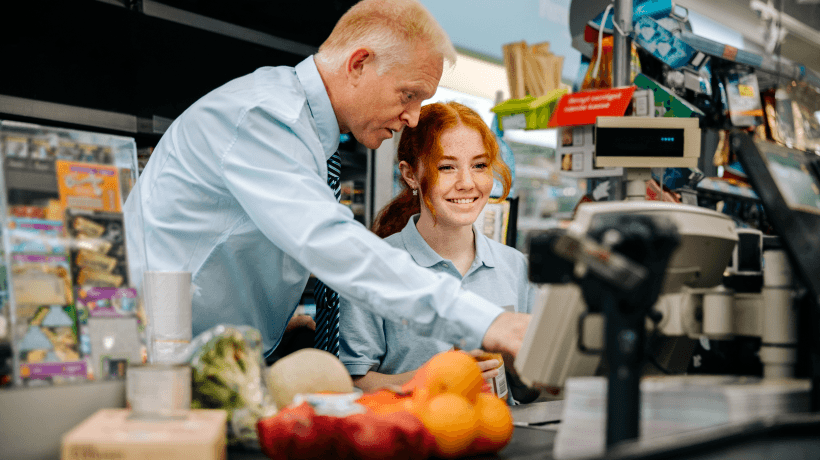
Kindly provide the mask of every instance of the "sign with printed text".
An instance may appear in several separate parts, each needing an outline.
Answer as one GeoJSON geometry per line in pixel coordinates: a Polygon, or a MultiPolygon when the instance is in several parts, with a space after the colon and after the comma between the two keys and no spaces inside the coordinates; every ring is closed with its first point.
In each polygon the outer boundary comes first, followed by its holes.
{"type": "Polygon", "coordinates": [[[116,167],[98,164],[57,160],[56,165],[59,192],[61,204],[64,209],[73,208],[96,210],[114,212],[121,212],[119,193],[119,174],[116,167]]]}
{"type": "Polygon", "coordinates": [[[549,127],[586,125],[595,124],[598,116],[623,116],[632,99],[636,86],[630,87],[590,91],[584,91],[565,95],[560,100],[549,123],[549,127]]]}

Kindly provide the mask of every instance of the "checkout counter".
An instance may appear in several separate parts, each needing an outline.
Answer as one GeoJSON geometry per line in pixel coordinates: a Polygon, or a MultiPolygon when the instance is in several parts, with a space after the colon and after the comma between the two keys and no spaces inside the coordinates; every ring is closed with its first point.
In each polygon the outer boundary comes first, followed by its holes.
{"type": "MultiPolygon", "coordinates": [[[[672,458],[723,459],[816,458],[820,448],[820,414],[804,414],[755,421],[669,437],[624,444],[595,459],[647,459],[672,458]]],[[[23,393],[15,390],[0,392],[0,400],[2,427],[0,431],[0,459],[30,459],[55,460],[59,458],[59,442],[61,434],[101,407],[125,407],[125,382],[119,381],[72,386],[69,399],[67,387],[43,388],[23,393]],[[12,419],[7,414],[17,414],[12,419]]],[[[532,426],[516,426],[511,442],[495,456],[485,456],[472,458],[519,460],[550,460],[555,458],[553,451],[556,434],[561,425],[554,421],[562,412],[562,401],[532,403],[512,408],[517,425],[532,422],[532,426]]],[[[229,447],[227,460],[266,460],[266,456],[260,452],[229,447]]]]}

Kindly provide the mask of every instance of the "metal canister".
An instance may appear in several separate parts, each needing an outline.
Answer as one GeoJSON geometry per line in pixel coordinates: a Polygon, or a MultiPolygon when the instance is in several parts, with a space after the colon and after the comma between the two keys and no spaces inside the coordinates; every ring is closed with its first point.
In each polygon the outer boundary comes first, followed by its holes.
{"type": "Polygon", "coordinates": [[[491,379],[490,384],[492,387],[493,393],[500,398],[505,399],[507,398],[508,388],[506,377],[506,372],[504,364],[503,355],[500,353],[484,353],[475,359],[479,361],[484,361],[492,359],[495,359],[500,363],[496,368],[499,372],[497,376],[491,379]]]}
{"type": "Polygon", "coordinates": [[[133,365],[129,364],[126,376],[126,401],[132,412],[132,417],[148,419],[163,419],[184,418],[190,408],[191,402],[191,367],[187,364],[141,364],[133,365]]]}

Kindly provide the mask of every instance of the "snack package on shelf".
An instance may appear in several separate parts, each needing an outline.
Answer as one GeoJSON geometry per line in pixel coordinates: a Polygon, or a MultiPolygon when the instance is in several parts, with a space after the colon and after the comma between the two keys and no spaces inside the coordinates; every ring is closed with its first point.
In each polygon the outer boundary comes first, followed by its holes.
{"type": "MultiPolygon", "coordinates": [[[[64,235],[45,235],[40,242],[32,235],[27,235],[28,239],[19,238],[27,233],[20,231],[22,227],[16,227],[12,239],[15,243],[11,255],[11,273],[14,280],[12,294],[16,304],[14,315],[14,338],[18,364],[16,368],[21,381],[30,385],[48,382],[59,383],[86,379],[87,367],[79,352],[79,342],[68,254],[58,241],[65,241],[64,235]]],[[[26,224],[40,226],[47,229],[63,228],[47,221],[37,225],[28,220],[26,224]]]]}
{"type": "Polygon", "coordinates": [[[794,81],[786,85],[764,92],[762,96],[765,114],[766,128],[766,134],[768,138],[787,147],[810,151],[820,152],[820,122],[814,115],[820,108],[820,91],[804,83],[794,81]]]}
{"type": "Polygon", "coordinates": [[[14,384],[33,385],[85,380],[89,378],[121,378],[128,362],[144,361],[144,321],[140,320],[136,290],[101,292],[94,288],[127,288],[129,284],[124,238],[122,207],[125,195],[136,178],[136,148],[134,139],[97,133],[0,120],[0,152],[3,162],[3,198],[0,202],[1,230],[7,232],[3,247],[3,270],[1,296],[8,292],[8,301],[4,313],[9,323],[14,384]],[[110,310],[101,304],[118,305],[110,310]]]}
{"type": "Polygon", "coordinates": [[[6,225],[9,236],[12,276],[14,280],[13,298],[16,302],[14,336],[17,346],[18,372],[23,381],[31,385],[46,382],[65,382],[85,379],[86,367],[79,353],[79,343],[71,280],[69,274],[70,267],[64,226],[61,221],[14,217],[9,217],[6,225]]]}
{"type": "Polygon", "coordinates": [[[25,382],[32,385],[48,382],[59,383],[86,379],[87,368],[79,353],[79,343],[76,325],[76,311],[73,305],[55,305],[42,305],[18,310],[16,333],[20,377],[25,382]]]}
{"type": "Polygon", "coordinates": [[[145,341],[145,315],[138,301],[136,289],[130,288],[96,287],[78,287],[76,295],[80,351],[87,366],[87,375],[89,380],[100,380],[123,379],[128,365],[138,364],[147,362],[147,349],[145,341]]]}
{"type": "Polygon", "coordinates": [[[763,120],[763,108],[761,103],[760,92],[757,77],[754,73],[733,72],[727,75],[725,79],[726,91],[729,113],[729,117],[733,126],[740,127],[754,127],[760,125],[763,120]]]}
{"type": "Polygon", "coordinates": [[[62,205],[65,209],[72,208],[78,208],[117,212],[121,210],[120,195],[120,179],[118,169],[114,166],[92,163],[73,162],[62,160],[56,160],[55,165],[58,181],[59,193],[62,205]]]}
{"type": "MultiPolygon", "coordinates": [[[[594,44],[594,52],[590,66],[581,85],[582,90],[588,90],[612,88],[613,74],[613,47],[614,39],[610,36],[594,44]]],[[[636,47],[631,44],[629,83],[633,82],[636,76],[641,73],[641,66],[636,47]]]]}
{"type": "Polygon", "coordinates": [[[66,218],[68,231],[73,240],[72,261],[72,277],[77,286],[118,287],[124,287],[129,285],[129,275],[126,251],[124,224],[122,213],[94,211],[75,209],[66,209],[66,218]]]}

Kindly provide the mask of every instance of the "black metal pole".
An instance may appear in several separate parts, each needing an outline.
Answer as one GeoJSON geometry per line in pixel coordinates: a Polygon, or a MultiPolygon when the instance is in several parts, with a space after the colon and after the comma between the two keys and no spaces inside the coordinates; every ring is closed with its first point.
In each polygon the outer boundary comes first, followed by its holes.
{"type": "Polygon", "coordinates": [[[641,367],[643,360],[643,349],[645,341],[645,315],[624,308],[623,300],[618,300],[610,292],[602,292],[605,321],[605,355],[608,366],[608,381],[606,427],[606,445],[609,447],[619,442],[638,438],[640,426],[640,387],[641,367]]]}

